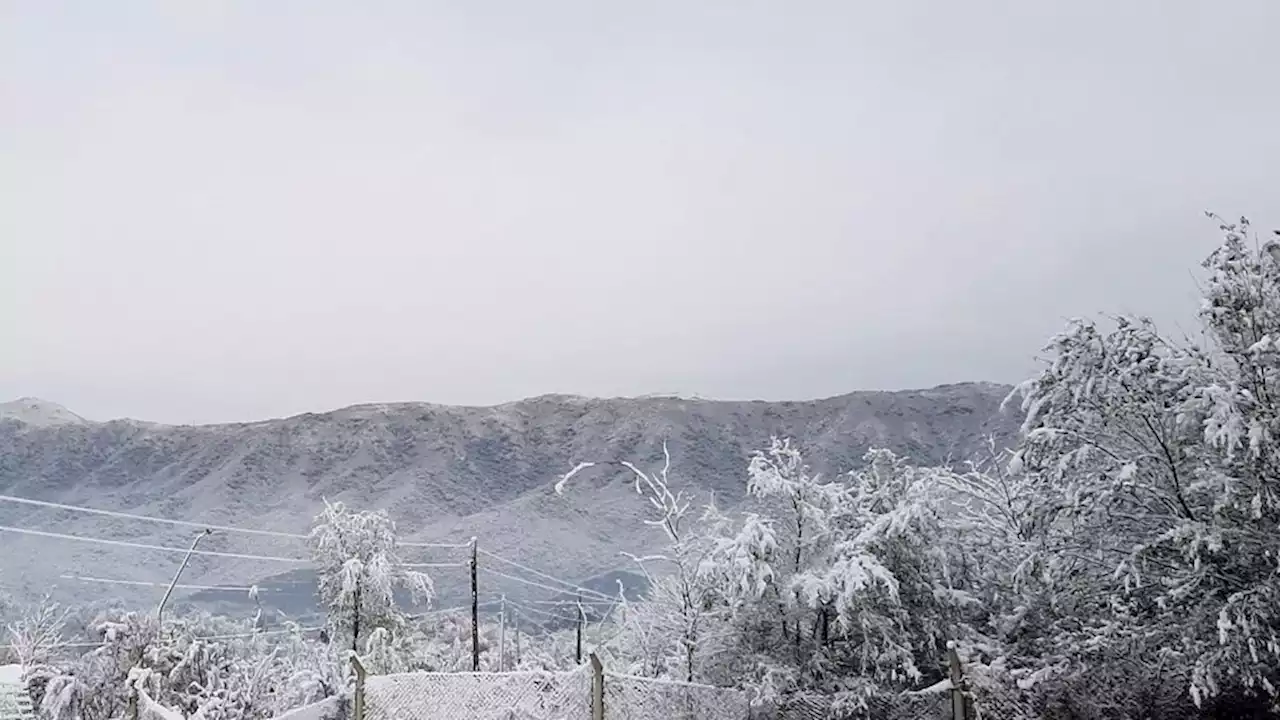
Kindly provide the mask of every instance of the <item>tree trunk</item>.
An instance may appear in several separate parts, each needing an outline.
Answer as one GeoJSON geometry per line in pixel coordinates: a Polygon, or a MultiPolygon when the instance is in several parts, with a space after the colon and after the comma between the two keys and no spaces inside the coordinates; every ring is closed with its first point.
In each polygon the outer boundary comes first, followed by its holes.
{"type": "Polygon", "coordinates": [[[359,652],[358,640],[360,629],[361,595],[361,583],[357,581],[354,594],[354,606],[352,620],[352,652],[359,652]]]}

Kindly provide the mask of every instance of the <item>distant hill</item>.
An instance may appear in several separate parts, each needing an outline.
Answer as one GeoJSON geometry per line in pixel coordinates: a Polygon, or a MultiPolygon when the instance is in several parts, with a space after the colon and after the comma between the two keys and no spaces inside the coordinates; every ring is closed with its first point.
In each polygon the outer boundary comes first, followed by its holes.
{"type": "MultiPolygon", "coordinates": [[[[556,478],[581,460],[626,459],[648,466],[660,461],[662,440],[670,441],[674,480],[704,498],[714,491],[718,505],[731,507],[743,498],[748,458],[774,434],[795,438],[815,468],[834,472],[852,469],[870,446],[885,446],[925,464],[972,458],[989,434],[1004,444],[1014,439],[1018,418],[998,411],[1008,386],[970,383],[896,392],[862,392],[805,402],[734,402],[664,397],[621,399],[546,396],[490,407],[457,407],[418,403],[367,405],[261,422],[199,426],[170,426],[126,420],[92,423],[53,403],[26,399],[0,405],[0,494],[146,515],[303,534],[326,498],[360,508],[385,508],[397,522],[403,538],[424,542],[463,542],[475,535],[484,549],[574,583],[615,571],[633,577],[620,551],[643,552],[662,538],[639,521],[649,508],[623,475],[601,467],[585,472],[562,497],[551,490],[556,478]]],[[[29,596],[56,584],[59,595],[76,601],[122,596],[133,602],[158,602],[182,555],[0,532],[0,588],[29,596]],[[62,574],[145,584],[131,586],[59,579],[62,574]]],[[[190,545],[193,529],[0,502],[0,525],[182,548],[190,545]]],[[[245,586],[271,578],[280,588],[260,594],[263,602],[297,612],[310,600],[311,576],[301,563],[196,556],[183,576],[183,584],[245,586]]],[[[302,541],[218,532],[200,543],[201,549],[279,558],[306,558],[302,541]]],[[[413,561],[457,565],[432,569],[445,606],[466,599],[466,550],[410,549],[413,561]]],[[[541,579],[481,556],[481,595],[550,598],[553,592],[503,578],[498,573],[541,579]]],[[[243,607],[246,592],[185,593],[182,597],[226,607],[243,607]]],[[[604,578],[610,594],[616,591],[615,577],[604,578]]]]}
{"type": "Polygon", "coordinates": [[[38,427],[45,427],[72,424],[84,424],[88,421],[58,404],[31,397],[24,397],[12,401],[0,403],[0,421],[11,420],[38,427]]]}

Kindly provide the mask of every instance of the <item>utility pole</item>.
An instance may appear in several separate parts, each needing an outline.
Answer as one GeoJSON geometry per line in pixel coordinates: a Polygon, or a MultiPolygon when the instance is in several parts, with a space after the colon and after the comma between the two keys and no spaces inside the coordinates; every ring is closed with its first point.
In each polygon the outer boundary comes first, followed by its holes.
{"type": "Polygon", "coordinates": [[[157,609],[157,624],[162,626],[162,616],[165,606],[177,584],[181,574],[185,569],[199,542],[206,536],[213,532],[209,529],[205,529],[196,535],[189,550],[173,578],[157,609]]]}
{"type": "Polygon", "coordinates": [[[578,618],[576,638],[576,663],[580,665],[582,662],[582,647],[583,633],[585,621],[585,616],[581,601],[580,593],[577,597],[578,618]]]}
{"type": "Polygon", "coordinates": [[[472,672],[478,672],[480,667],[479,656],[478,600],[477,571],[477,538],[472,537],[470,542],[471,548],[470,573],[471,578],[471,618],[472,652],[472,672]]]}
{"type": "Polygon", "coordinates": [[[505,648],[506,626],[506,605],[505,594],[501,595],[500,626],[500,642],[499,665],[499,672],[505,672],[505,648]]]}
{"type": "Polygon", "coordinates": [[[521,660],[521,637],[519,625],[519,612],[513,614],[513,618],[515,633],[515,655],[516,667],[519,667],[521,660]]]}

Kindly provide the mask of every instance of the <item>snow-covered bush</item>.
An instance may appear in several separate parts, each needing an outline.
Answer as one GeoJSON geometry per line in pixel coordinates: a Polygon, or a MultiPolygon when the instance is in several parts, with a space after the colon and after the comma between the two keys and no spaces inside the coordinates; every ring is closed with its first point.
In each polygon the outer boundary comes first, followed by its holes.
{"type": "Polygon", "coordinates": [[[130,704],[139,702],[138,687],[155,707],[202,720],[265,720],[288,710],[342,693],[345,683],[343,666],[330,646],[305,639],[296,625],[288,634],[267,636],[253,633],[248,623],[198,616],[168,619],[161,630],[152,615],[113,612],[100,617],[89,629],[98,646],[73,661],[44,666],[49,671],[43,682],[44,691],[38,702],[42,716],[52,720],[111,720],[123,716],[130,704]]]}

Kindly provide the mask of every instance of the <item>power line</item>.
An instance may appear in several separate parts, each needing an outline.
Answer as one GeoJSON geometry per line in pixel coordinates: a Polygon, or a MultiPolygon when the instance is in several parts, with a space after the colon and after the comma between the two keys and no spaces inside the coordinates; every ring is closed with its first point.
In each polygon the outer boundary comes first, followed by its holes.
{"type": "Polygon", "coordinates": [[[461,543],[430,543],[402,541],[397,541],[397,545],[408,547],[444,549],[462,549],[471,547],[469,542],[461,543]]]}
{"type": "Polygon", "coordinates": [[[545,579],[567,586],[567,589],[548,588],[541,586],[547,589],[551,589],[557,592],[562,593],[573,590],[607,601],[614,601],[612,597],[590,589],[581,587],[575,584],[556,577],[483,549],[478,548],[477,552],[495,560],[545,579]]]}
{"type": "Polygon", "coordinates": [[[209,529],[227,532],[251,534],[294,539],[307,539],[307,535],[266,530],[252,529],[147,516],[129,513],[92,508],[4,495],[0,495],[0,501],[16,503],[62,510],[126,519],[151,522],[200,529],[209,529]]]}
{"type": "MultiPolygon", "coordinates": [[[[293,539],[307,539],[309,535],[204,523],[149,516],[5,495],[0,495],[0,502],[8,502],[96,515],[194,528],[293,539]]],[[[609,603],[616,601],[613,597],[575,584],[484,549],[476,549],[480,554],[504,564],[558,584],[565,588],[556,588],[531,582],[524,579],[489,571],[504,577],[545,589],[561,593],[573,590],[609,603]]],[[[60,539],[68,539],[114,546],[185,554],[189,550],[133,542],[87,537],[29,529],[0,526],[1,531],[60,539]]],[[[194,550],[190,554],[214,557],[307,564],[310,560],[304,559],[202,550],[194,550]]],[[[454,543],[399,542],[398,544],[407,547],[443,549],[461,549],[470,547],[470,542],[454,543]]],[[[443,569],[467,567],[467,563],[409,563],[406,567],[443,569]]]]}
{"type": "Polygon", "coordinates": [[[536,613],[547,617],[569,622],[576,622],[578,618],[570,617],[545,611],[535,608],[528,607],[510,600],[507,600],[508,604],[513,606],[518,610],[523,609],[524,611],[536,613]]]}
{"type": "MultiPolygon", "coordinates": [[[[291,533],[181,520],[117,511],[33,499],[0,494],[0,501],[96,515],[200,529],[209,529],[232,533],[252,534],[273,537],[304,540],[310,538],[308,534],[291,533]]],[[[407,547],[445,549],[460,549],[469,547],[469,543],[435,543],[403,541],[396,544],[407,547]]]]}
{"type": "Polygon", "coordinates": [[[554,587],[521,577],[512,575],[491,569],[481,565],[478,569],[493,575],[510,580],[518,582],[534,587],[558,593],[568,592],[561,588],[554,587]]]}
{"type": "MultiPolygon", "coordinates": [[[[164,588],[169,587],[169,583],[115,579],[86,576],[80,576],[64,574],[58,577],[64,579],[82,582],[164,588]]],[[[216,586],[206,585],[176,584],[174,588],[203,591],[249,592],[256,586],[216,586]]],[[[287,592],[280,588],[262,587],[258,586],[258,590],[268,592],[287,592]]]]}
{"type": "Polygon", "coordinates": [[[306,564],[312,562],[307,559],[268,556],[201,550],[192,550],[188,548],[178,548],[91,537],[86,537],[31,529],[0,526],[0,531],[21,534],[58,539],[71,540],[120,547],[125,547],[166,552],[238,559],[306,564]]]}

